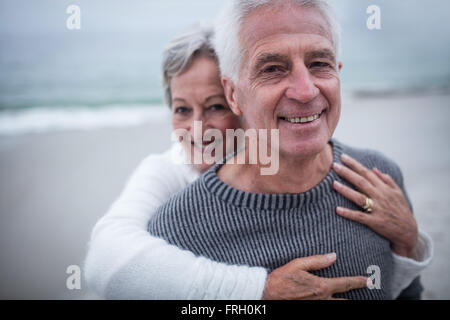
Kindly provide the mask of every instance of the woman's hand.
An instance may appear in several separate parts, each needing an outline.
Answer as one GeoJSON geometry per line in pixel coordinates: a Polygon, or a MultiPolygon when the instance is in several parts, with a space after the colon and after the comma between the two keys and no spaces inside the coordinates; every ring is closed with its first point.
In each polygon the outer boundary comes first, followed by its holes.
{"type": "Polygon", "coordinates": [[[391,243],[392,252],[402,256],[410,257],[418,239],[418,229],[417,224],[406,199],[401,189],[390,176],[381,172],[375,168],[370,170],[348,155],[342,155],[341,160],[346,166],[334,163],[333,168],[338,175],[352,184],[358,191],[348,187],[336,181],[333,184],[333,188],[342,195],[362,208],[366,203],[366,197],[372,199],[373,203],[371,213],[362,211],[351,210],[347,208],[337,207],[336,211],[341,216],[358,222],[368,226],[380,235],[388,239],[391,243]]]}
{"type": "Polygon", "coordinates": [[[336,254],[333,253],[325,255],[319,255],[294,259],[285,265],[274,270],[268,275],[262,299],[269,300],[342,300],[337,298],[333,298],[333,294],[338,293],[343,293],[352,290],[367,287],[368,281],[367,277],[359,276],[332,278],[324,278],[316,276],[308,272],[309,271],[326,268],[333,264],[336,260],[336,254]]]}

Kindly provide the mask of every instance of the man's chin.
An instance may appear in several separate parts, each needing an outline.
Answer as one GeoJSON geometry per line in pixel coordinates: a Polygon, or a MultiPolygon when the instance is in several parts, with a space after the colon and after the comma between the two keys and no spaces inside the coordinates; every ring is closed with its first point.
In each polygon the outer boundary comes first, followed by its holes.
{"type": "Polygon", "coordinates": [[[282,141],[280,138],[280,156],[285,157],[305,158],[309,158],[317,155],[322,152],[327,145],[330,140],[326,137],[315,137],[317,138],[305,139],[299,139],[290,141],[288,140],[282,141]]]}

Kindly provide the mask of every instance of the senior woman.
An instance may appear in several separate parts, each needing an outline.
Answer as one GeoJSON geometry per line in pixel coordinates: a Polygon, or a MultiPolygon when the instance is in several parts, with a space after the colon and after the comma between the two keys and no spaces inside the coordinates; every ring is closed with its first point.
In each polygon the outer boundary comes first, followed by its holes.
{"type": "MultiPolygon", "coordinates": [[[[174,164],[173,155],[191,152],[191,160],[195,152],[203,154],[205,147],[183,142],[182,146],[176,142],[172,149],[161,155],[151,155],[142,162],[129,180],[125,189],[106,215],[96,225],[93,231],[84,270],[88,285],[102,297],[121,299],[127,298],[144,299],[248,299],[273,298],[298,298],[301,288],[292,279],[298,276],[298,269],[301,265],[316,264],[323,268],[335,262],[320,256],[297,259],[272,272],[269,278],[265,268],[219,263],[183,250],[147,233],[147,223],[158,207],[164,203],[174,194],[185,188],[211,166],[205,163],[190,165],[174,164]]],[[[175,129],[183,128],[190,131],[193,120],[202,120],[204,129],[213,128],[223,131],[241,126],[238,119],[229,109],[220,81],[217,60],[211,42],[212,29],[198,28],[171,42],[165,53],[163,61],[163,75],[166,100],[172,111],[172,122],[175,129]]],[[[396,295],[407,286],[423,267],[423,263],[417,263],[410,259],[398,259],[397,269],[396,295]]],[[[407,228],[411,221],[399,218],[399,224],[407,228]]],[[[379,189],[380,195],[386,195],[387,190],[379,189]]],[[[403,201],[403,195],[398,194],[396,200],[403,201]]],[[[349,191],[342,189],[344,194],[349,191]]]]}

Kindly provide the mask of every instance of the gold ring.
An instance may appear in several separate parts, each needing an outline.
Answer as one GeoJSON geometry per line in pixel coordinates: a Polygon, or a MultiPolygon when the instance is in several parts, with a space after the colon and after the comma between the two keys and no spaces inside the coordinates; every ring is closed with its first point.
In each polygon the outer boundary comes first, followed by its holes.
{"type": "Polygon", "coordinates": [[[373,200],[371,198],[367,197],[366,196],[365,204],[362,209],[366,213],[371,213],[373,209],[373,200]]]}

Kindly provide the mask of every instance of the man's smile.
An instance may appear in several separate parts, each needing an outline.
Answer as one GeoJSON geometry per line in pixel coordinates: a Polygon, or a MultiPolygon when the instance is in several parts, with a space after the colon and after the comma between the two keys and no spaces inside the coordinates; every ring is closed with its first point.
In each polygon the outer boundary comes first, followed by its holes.
{"type": "Polygon", "coordinates": [[[283,116],[279,117],[280,120],[288,122],[295,124],[303,124],[310,123],[320,118],[324,112],[325,108],[324,110],[308,115],[301,115],[287,116],[283,116]]]}

